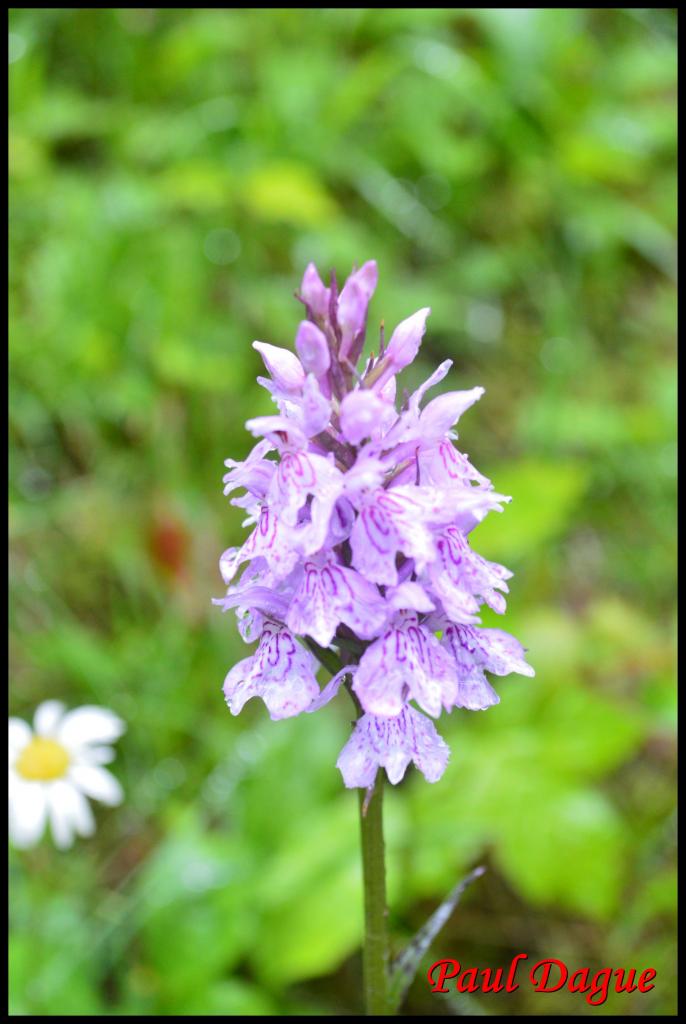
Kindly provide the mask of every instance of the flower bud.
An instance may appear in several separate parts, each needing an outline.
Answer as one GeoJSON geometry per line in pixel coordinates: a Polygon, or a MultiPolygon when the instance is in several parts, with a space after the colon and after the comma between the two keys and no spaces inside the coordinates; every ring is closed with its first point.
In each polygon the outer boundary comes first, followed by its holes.
{"type": "Polygon", "coordinates": [[[263,342],[254,341],[253,346],[260,354],[267,369],[276,385],[286,392],[297,392],[302,388],[305,377],[302,367],[296,355],[288,350],[263,342]]]}
{"type": "Polygon", "coordinates": [[[366,323],[368,305],[377,283],[378,277],[377,265],[375,261],[368,261],[358,270],[352,273],[347,280],[341,292],[338,302],[338,321],[342,334],[340,354],[342,359],[350,354],[353,341],[360,331],[364,330],[366,323]]]}
{"type": "Polygon", "coordinates": [[[398,325],[392,335],[385,354],[393,368],[393,373],[396,373],[408,366],[416,357],[426,328],[426,320],[431,311],[428,306],[413,314],[398,325]]]}
{"type": "Polygon", "coordinates": [[[325,320],[328,315],[330,294],[330,290],[323,285],[314,263],[310,262],[306,269],[301,283],[300,294],[314,316],[325,320]]]}
{"type": "Polygon", "coordinates": [[[397,417],[394,406],[385,402],[371,390],[360,390],[350,393],[344,398],[341,404],[340,417],[341,429],[347,440],[351,443],[357,445],[365,438],[380,436],[397,417]]]}
{"type": "Polygon", "coordinates": [[[303,367],[306,373],[313,373],[316,377],[320,377],[328,371],[330,364],[330,355],[326,338],[321,330],[309,321],[302,321],[297,332],[295,345],[303,367]]]}

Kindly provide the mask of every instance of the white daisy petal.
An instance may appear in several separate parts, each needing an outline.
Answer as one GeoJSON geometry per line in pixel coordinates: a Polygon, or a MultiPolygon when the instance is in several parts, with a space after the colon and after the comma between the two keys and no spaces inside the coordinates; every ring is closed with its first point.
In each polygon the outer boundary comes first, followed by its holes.
{"type": "Polygon", "coordinates": [[[81,764],[72,767],[68,777],[85,793],[92,798],[111,806],[119,804],[123,799],[123,790],[117,779],[108,771],[103,768],[92,765],[81,764]]]}
{"type": "Polygon", "coordinates": [[[106,746],[83,746],[74,754],[74,763],[79,765],[83,764],[88,765],[107,764],[112,762],[116,758],[116,753],[113,748],[106,746]]]}
{"type": "Polygon", "coordinates": [[[63,780],[57,780],[48,788],[48,808],[52,832],[55,843],[59,848],[64,849],[68,848],[72,845],[74,833],[84,836],[91,836],[96,828],[92,812],[85,797],[73,786],[63,780]]]}
{"type": "Polygon", "coordinates": [[[69,712],[63,719],[58,732],[58,738],[66,747],[79,746],[90,743],[109,743],[119,738],[125,729],[125,723],[110,710],[100,707],[86,705],[69,712]]]}
{"type": "Polygon", "coordinates": [[[54,842],[59,849],[68,849],[73,843],[74,832],[68,805],[55,800],[49,804],[49,816],[51,829],[54,842]]]}
{"type": "Polygon", "coordinates": [[[30,742],[32,735],[31,727],[23,720],[15,717],[10,717],[8,721],[8,742],[10,761],[17,755],[22,748],[30,742]]]}
{"type": "Polygon", "coordinates": [[[9,791],[9,832],[10,838],[14,845],[20,848],[27,848],[33,846],[40,840],[45,827],[47,804],[45,787],[41,783],[26,782],[19,779],[15,776],[9,791]]]}
{"type": "Polygon", "coordinates": [[[37,734],[43,736],[53,736],[55,733],[64,713],[65,707],[62,702],[55,700],[51,700],[41,703],[38,707],[34,716],[34,729],[37,734]]]}
{"type": "MultiPolygon", "coordinates": [[[[86,837],[92,835],[95,830],[95,819],[89,803],[83,794],[73,787],[69,787],[71,793],[70,800],[70,810],[72,815],[72,819],[76,832],[81,836],[86,837]]],[[[65,787],[65,791],[69,785],[66,781],[62,783],[65,787]]]]}
{"type": "Polygon", "coordinates": [[[110,745],[125,731],[125,723],[115,714],[106,708],[90,705],[67,711],[62,701],[50,700],[40,704],[33,717],[34,730],[20,718],[8,718],[9,754],[8,778],[9,798],[9,834],[14,845],[25,848],[38,842],[49,823],[56,846],[64,850],[71,847],[76,836],[91,836],[95,830],[95,822],[88,796],[112,807],[123,800],[123,790],[117,779],[101,766],[115,759],[115,752],[110,745]]]}

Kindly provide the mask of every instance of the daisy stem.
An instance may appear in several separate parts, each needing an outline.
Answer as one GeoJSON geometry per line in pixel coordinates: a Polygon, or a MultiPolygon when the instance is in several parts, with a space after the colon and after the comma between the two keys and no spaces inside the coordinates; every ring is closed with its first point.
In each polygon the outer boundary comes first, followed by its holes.
{"type": "Polygon", "coordinates": [[[363,955],[363,981],[365,1001],[366,1015],[389,1015],[393,1012],[389,1006],[388,947],[384,846],[382,812],[384,771],[379,771],[372,790],[359,790],[359,796],[364,895],[365,933],[363,955]]]}

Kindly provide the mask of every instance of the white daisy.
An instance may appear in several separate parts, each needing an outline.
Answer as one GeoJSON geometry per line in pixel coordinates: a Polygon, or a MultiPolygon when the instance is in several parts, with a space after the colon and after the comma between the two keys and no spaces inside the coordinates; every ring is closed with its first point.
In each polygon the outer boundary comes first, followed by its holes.
{"type": "Polygon", "coordinates": [[[55,844],[62,849],[70,847],[75,834],[88,837],[95,829],[94,818],[86,796],[111,806],[119,804],[124,796],[120,784],[102,765],[111,762],[116,754],[108,744],[117,740],[125,730],[125,724],[112,712],[102,707],[82,706],[66,713],[62,702],[52,700],[41,703],[34,714],[33,729],[22,719],[9,717],[9,836],[16,847],[28,848],[39,841],[49,820],[55,844]]]}

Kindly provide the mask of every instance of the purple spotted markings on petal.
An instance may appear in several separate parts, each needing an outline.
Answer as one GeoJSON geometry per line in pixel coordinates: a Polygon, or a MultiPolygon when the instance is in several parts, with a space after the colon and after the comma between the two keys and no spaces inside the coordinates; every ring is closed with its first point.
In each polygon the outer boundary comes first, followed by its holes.
{"type": "Polygon", "coordinates": [[[276,624],[268,623],[263,631],[257,650],[254,655],[241,661],[230,670],[224,682],[224,695],[232,714],[237,715],[250,698],[259,697],[263,700],[273,720],[291,717],[304,711],[320,693],[315,674],[316,664],[313,655],[303,648],[288,630],[276,624]]]}
{"type": "Polygon", "coordinates": [[[401,613],[384,635],[369,646],[361,658],[353,687],[365,711],[375,715],[392,717],[400,713],[407,700],[413,699],[431,716],[438,717],[442,708],[449,709],[454,706],[457,694],[457,674],[454,662],[432,632],[418,621],[418,616],[413,613],[401,613]]]}
{"type": "Polygon", "coordinates": [[[524,659],[524,649],[516,639],[503,631],[495,629],[485,629],[449,624],[443,632],[442,644],[452,655],[457,666],[458,690],[455,706],[475,710],[481,710],[499,703],[500,699],[484,674],[485,670],[500,676],[512,673],[533,676],[534,670],[524,659]]]}
{"type": "Polygon", "coordinates": [[[358,516],[351,532],[352,563],[365,578],[378,584],[395,585],[398,581],[396,556],[400,553],[412,558],[418,571],[431,562],[436,555],[432,527],[446,518],[448,510],[429,489],[419,487],[400,486],[387,490],[380,488],[357,496],[358,516]]]}
{"type": "Polygon", "coordinates": [[[410,706],[405,706],[395,718],[382,718],[366,713],[357,721],[352,735],[340,754],[337,763],[347,787],[368,787],[373,784],[378,768],[384,768],[391,783],[396,784],[402,779],[409,764],[413,762],[429,782],[436,782],[442,776],[449,758],[449,747],[439,735],[431,721],[410,706]]]}
{"type": "Polygon", "coordinates": [[[256,376],[276,407],[272,415],[256,415],[245,424],[257,441],[244,461],[227,459],[223,485],[229,503],[245,511],[248,539],[221,555],[220,571],[228,592],[214,603],[236,614],[242,639],[258,644],[254,653],[234,666],[225,679],[224,692],[232,713],[237,714],[251,697],[260,697],[273,720],[322,710],[346,687],[364,709],[338,761],[346,786],[370,786],[379,767],[396,783],[412,762],[431,782],[441,777],[449,750],[421,709],[432,718],[456,708],[486,709],[500,700],[486,675],[534,674],[517,639],[500,630],[479,628],[481,604],[504,614],[510,571],[473,551],[469,538],[474,527],[493,511],[501,512],[508,501],[455,444],[464,415],[485,391],[468,380],[461,389],[426,397],[447,376],[452,364],[448,359],[409,394],[398,375],[417,357],[431,310],[407,311],[396,328],[365,345],[378,273],[375,261],[366,261],[339,287],[334,275],[326,285],[313,263],[307,265],[297,297],[301,303],[294,350],[262,341],[253,343],[267,376],[256,376]],[[335,672],[329,682],[317,680],[319,658],[335,672]]]}
{"type": "MultiPolygon", "coordinates": [[[[506,602],[501,591],[507,593],[509,589],[506,582],[513,574],[502,566],[484,559],[471,549],[465,535],[459,528],[452,526],[442,531],[436,540],[438,556],[427,572],[433,588],[442,601],[446,612],[451,618],[455,599],[459,601],[463,591],[483,601],[497,613],[502,614],[506,611],[506,602]]],[[[461,621],[457,611],[456,621],[461,621]]]]}
{"type": "Polygon", "coordinates": [[[302,582],[294,594],[287,614],[286,621],[290,629],[297,634],[310,636],[323,647],[328,647],[332,642],[338,626],[343,623],[362,639],[369,639],[376,636],[388,617],[377,587],[367,581],[354,570],[336,563],[330,559],[318,564],[314,561],[305,562],[302,582]]]}
{"type": "Polygon", "coordinates": [[[223,553],[220,560],[220,570],[225,583],[230,584],[241,564],[259,557],[264,558],[273,573],[278,576],[285,576],[292,571],[298,560],[298,551],[293,545],[294,535],[285,528],[274,511],[267,506],[263,506],[260,512],[259,521],[245,543],[241,548],[232,548],[223,553]]]}

